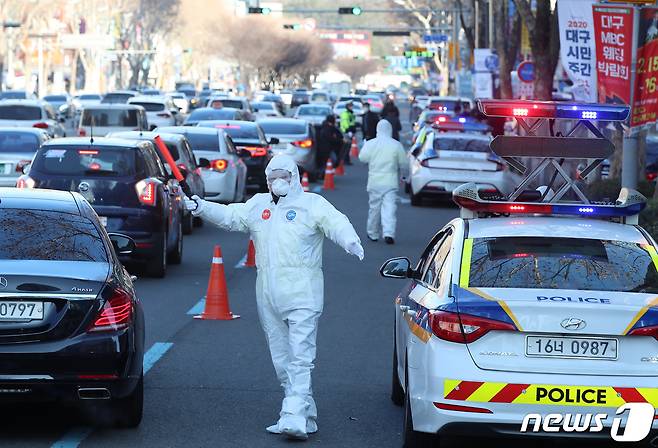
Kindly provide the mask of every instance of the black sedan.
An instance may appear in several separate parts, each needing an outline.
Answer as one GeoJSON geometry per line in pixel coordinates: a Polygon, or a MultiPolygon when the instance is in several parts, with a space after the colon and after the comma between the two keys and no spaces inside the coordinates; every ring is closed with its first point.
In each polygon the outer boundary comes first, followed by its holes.
{"type": "Polygon", "coordinates": [[[137,427],[142,420],[143,400],[144,317],[140,301],[136,298],[131,278],[117,258],[117,254],[130,254],[135,243],[126,235],[106,233],[92,207],[80,194],[61,191],[0,188],[0,281],[0,398],[3,402],[52,401],[92,405],[94,415],[121,427],[137,427]]]}

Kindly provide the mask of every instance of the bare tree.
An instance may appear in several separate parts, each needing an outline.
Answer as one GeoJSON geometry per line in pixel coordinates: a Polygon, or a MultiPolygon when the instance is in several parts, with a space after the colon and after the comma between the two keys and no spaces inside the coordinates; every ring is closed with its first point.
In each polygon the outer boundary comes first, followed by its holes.
{"type": "Polygon", "coordinates": [[[500,92],[501,98],[513,98],[510,73],[515,64],[519,47],[521,24],[521,19],[518,10],[510,20],[509,15],[509,3],[506,1],[499,1],[494,3],[495,41],[495,45],[499,60],[500,92]]]}
{"type": "Polygon", "coordinates": [[[378,62],[374,60],[351,59],[347,58],[345,59],[338,59],[333,63],[339,71],[350,77],[352,84],[355,85],[367,74],[375,72],[378,68],[378,62]]]}
{"type": "Polygon", "coordinates": [[[560,46],[557,13],[557,1],[552,9],[550,0],[536,0],[536,12],[533,13],[529,0],[514,0],[529,33],[531,50],[535,64],[535,76],[534,89],[536,98],[544,100],[551,100],[552,94],[553,79],[559,56],[560,46]]]}

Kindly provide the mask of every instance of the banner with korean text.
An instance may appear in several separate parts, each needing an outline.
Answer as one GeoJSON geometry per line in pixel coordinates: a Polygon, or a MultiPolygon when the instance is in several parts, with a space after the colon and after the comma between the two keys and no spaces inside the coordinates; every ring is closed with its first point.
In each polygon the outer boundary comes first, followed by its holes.
{"type": "Polygon", "coordinates": [[[658,84],[657,80],[658,74],[658,8],[641,8],[638,27],[637,60],[635,86],[631,119],[631,126],[638,126],[649,123],[655,123],[658,116],[658,84]]]}
{"type": "Polygon", "coordinates": [[[598,101],[602,103],[614,103],[629,104],[631,97],[631,72],[633,24],[633,7],[624,7],[593,5],[593,13],[596,48],[596,64],[598,91],[598,101]]]}
{"type": "Polygon", "coordinates": [[[572,92],[576,101],[591,102],[598,102],[596,60],[593,15],[592,8],[594,0],[560,0],[558,11],[560,42],[560,55],[563,67],[573,84],[572,92]]]}

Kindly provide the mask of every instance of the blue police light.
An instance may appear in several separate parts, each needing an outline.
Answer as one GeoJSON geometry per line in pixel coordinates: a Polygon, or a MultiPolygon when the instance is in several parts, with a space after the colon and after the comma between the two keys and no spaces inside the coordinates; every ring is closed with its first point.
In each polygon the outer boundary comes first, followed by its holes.
{"type": "Polygon", "coordinates": [[[624,105],[600,104],[557,104],[555,118],[576,119],[614,121],[621,121],[627,119],[629,112],[629,107],[624,105]]]}

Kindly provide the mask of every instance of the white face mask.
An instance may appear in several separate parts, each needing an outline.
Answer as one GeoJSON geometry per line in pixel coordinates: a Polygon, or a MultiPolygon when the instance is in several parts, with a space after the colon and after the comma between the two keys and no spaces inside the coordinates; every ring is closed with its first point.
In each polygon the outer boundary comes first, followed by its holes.
{"type": "Polygon", "coordinates": [[[271,190],[274,195],[281,197],[286,196],[290,190],[290,183],[281,178],[277,178],[272,182],[271,186],[271,190]]]}

